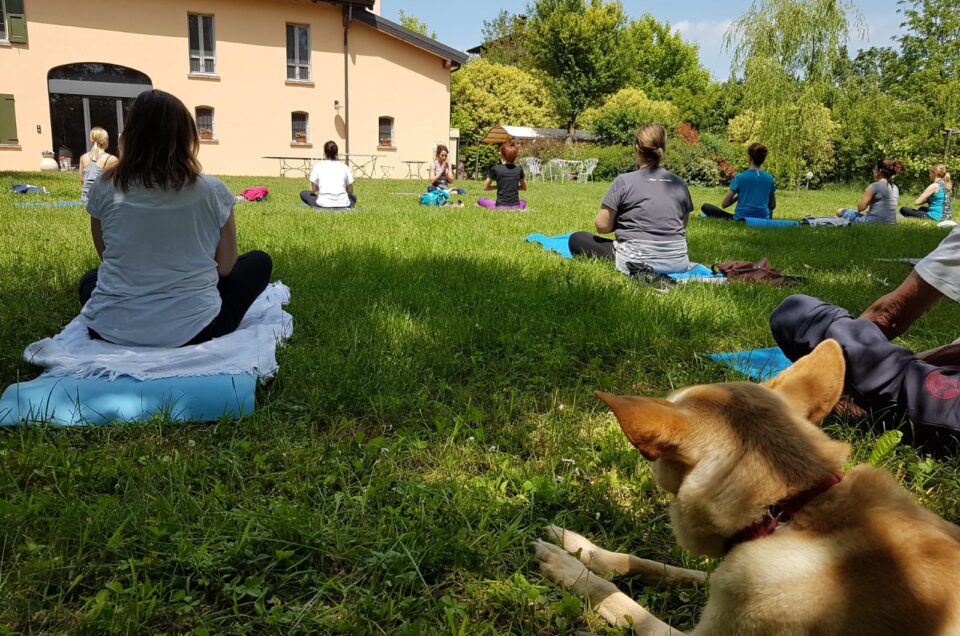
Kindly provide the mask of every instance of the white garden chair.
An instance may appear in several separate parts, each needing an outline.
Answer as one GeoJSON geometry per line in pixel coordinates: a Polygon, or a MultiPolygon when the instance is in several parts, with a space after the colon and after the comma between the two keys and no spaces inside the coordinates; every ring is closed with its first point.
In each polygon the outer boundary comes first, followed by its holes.
{"type": "Polygon", "coordinates": [[[592,180],[592,175],[600,160],[596,158],[590,158],[582,163],[580,170],[577,175],[577,180],[581,183],[592,180]]]}
{"type": "Polygon", "coordinates": [[[543,166],[542,177],[544,180],[548,179],[554,181],[558,179],[562,179],[565,171],[566,170],[565,161],[561,159],[551,159],[543,166]]]}
{"type": "Polygon", "coordinates": [[[521,159],[521,165],[524,169],[526,176],[532,180],[534,180],[538,177],[543,178],[543,171],[542,164],[539,158],[531,156],[521,159]]]}

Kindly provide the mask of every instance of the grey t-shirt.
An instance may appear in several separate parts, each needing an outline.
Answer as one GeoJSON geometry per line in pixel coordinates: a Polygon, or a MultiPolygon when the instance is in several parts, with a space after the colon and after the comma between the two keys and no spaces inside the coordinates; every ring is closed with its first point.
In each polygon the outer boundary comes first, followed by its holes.
{"type": "Polygon", "coordinates": [[[684,239],[689,214],[693,209],[693,203],[687,186],[681,178],[662,168],[644,168],[616,177],[601,204],[615,211],[615,233],[618,241],[642,240],[657,241],[684,239]]]}
{"type": "Polygon", "coordinates": [[[923,280],[954,301],[960,302],[960,227],[953,231],[928,255],[915,265],[915,271],[923,280]]]}
{"type": "Polygon", "coordinates": [[[873,198],[863,220],[866,223],[896,224],[899,204],[899,191],[897,186],[884,180],[872,183],[869,187],[873,193],[873,198]]]}
{"type": "Polygon", "coordinates": [[[231,215],[236,199],[222,182],[212,177],[201,176],[194,185],[188,185],[178,191],[132,187],[125,193],[116,189],[110,180],[98,179],[89,193],[88,212],[101,223],[105,249],[96,288],[81,313],[88,326],[109,341],[122,345],[176,347],[188,342],[219,314],[221,303],[217,285],[219,280],[215,255],[222,228],[231,215]]]}

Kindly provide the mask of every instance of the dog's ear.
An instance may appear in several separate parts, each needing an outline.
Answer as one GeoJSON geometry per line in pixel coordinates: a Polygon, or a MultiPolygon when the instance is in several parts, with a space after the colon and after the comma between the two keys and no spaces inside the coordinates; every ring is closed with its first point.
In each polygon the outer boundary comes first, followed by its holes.
{"type": "Polygon", "coordinates": [[[688,428],[688,423],[685,417],[675,405],[667,400],[650,398],[618,396],[596,391],[595,395],[607,404],[615,414],[623,431],[631,442],[645,458],[652,461],[665,457],[671,459],[681,459],[680,443],[688,428]]]}
{"type": "Polygon", "coordinates": [[[790,367],[771,380],[762,384],[768,388],[778,391],[790,405],[799,410],[808,421],[819,424],[839,401],[844,387],[845,363],[841,347],[835,340],[829,339],[822,342],[809,354],[800,359],[790,367]]]}

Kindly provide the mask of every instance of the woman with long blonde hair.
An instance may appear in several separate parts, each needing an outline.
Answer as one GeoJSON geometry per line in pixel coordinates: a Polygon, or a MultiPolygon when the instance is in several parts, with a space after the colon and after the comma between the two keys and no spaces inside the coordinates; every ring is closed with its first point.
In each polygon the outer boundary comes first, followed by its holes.
{"type": "Polygon", "coordinates": [[[900,209],[901,215],[916,218],[929,218],[936,222],[952,220],[952,205],[951,201],[952,187],[952,181],[951,176],[947,171],[945,164],[939,163],[932,166],[929,173],[930,183],[920,196],[915,201],[916,208],[904,207],[900,209]]]}
{"type": "Polygon", "coordinates": [[[89,191],[93,184],[99,177],[103,170],[117,163],[117,158],[106,151],[109,144],[109,136],[106,130],[100,127],[93,127],[90,132],[90,140],[92,144],[90,151],[81,156],[79,166],[82,183],[81,200],[85,202],[88,200],[89,191]]]}

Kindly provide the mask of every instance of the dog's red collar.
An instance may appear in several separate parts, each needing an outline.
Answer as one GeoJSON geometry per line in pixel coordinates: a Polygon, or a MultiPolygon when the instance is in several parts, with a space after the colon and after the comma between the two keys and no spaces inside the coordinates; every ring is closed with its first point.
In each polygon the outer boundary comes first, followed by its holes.
{"type": "Polygon", "coordinates": [[[770,506],[763,517],[738,532],[726,542],[725,551],[728,552],[738,544],[770,535],[781,525],[788,523],[796,513],[800,511],[804,506],[816,497],[824,493],[844,479],[844,472],[837,471],[808,489],[791,497],[782,500],[770,506]]]}

